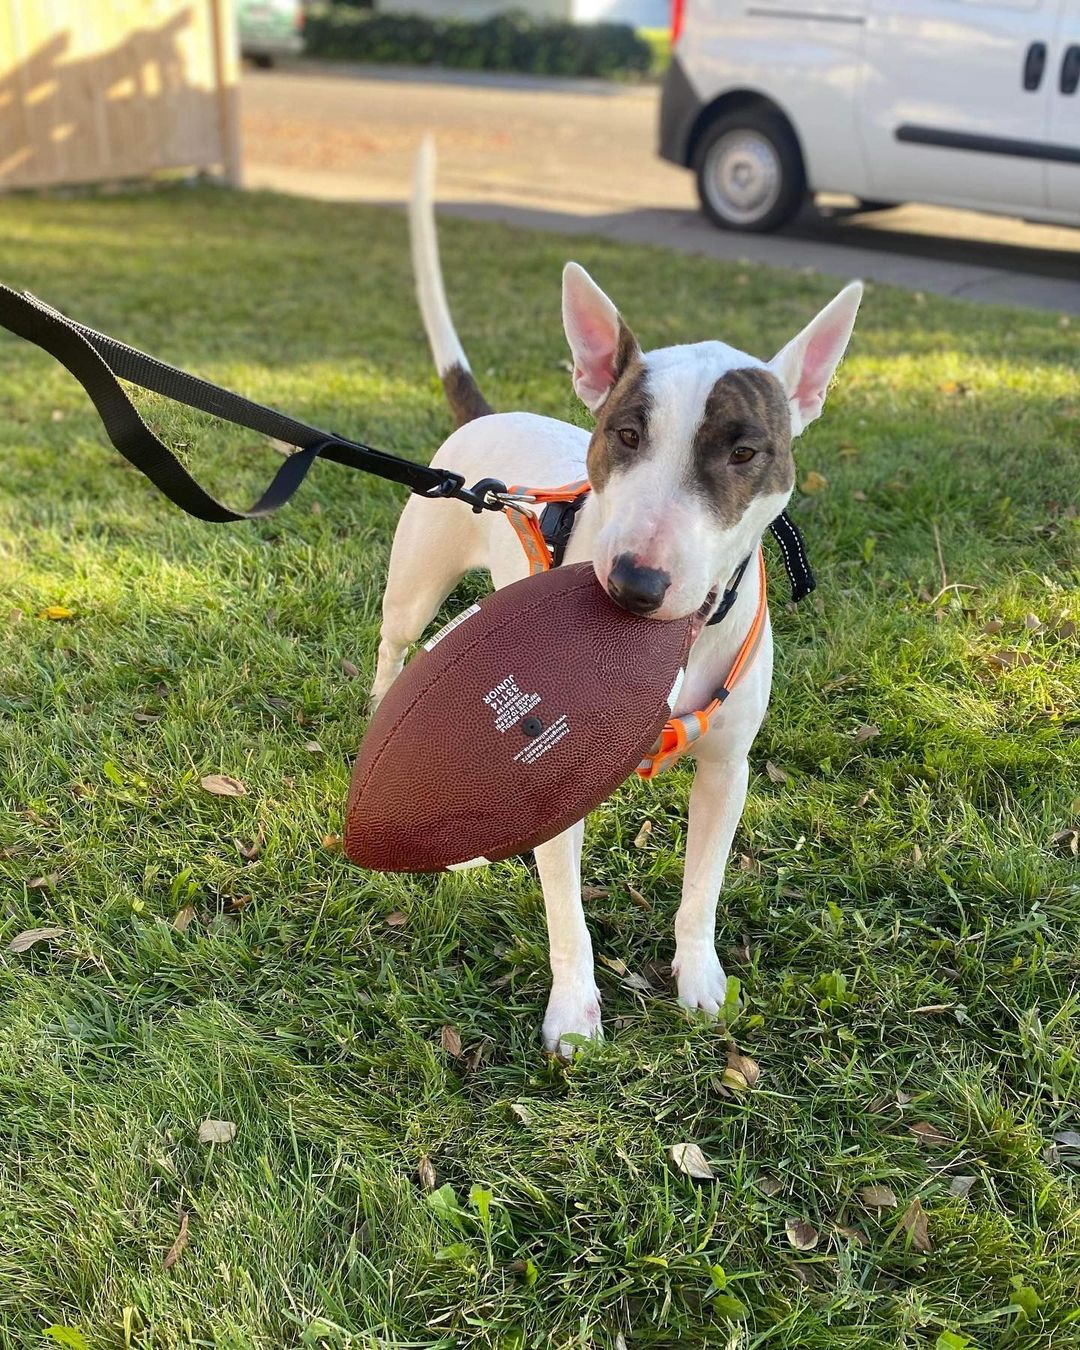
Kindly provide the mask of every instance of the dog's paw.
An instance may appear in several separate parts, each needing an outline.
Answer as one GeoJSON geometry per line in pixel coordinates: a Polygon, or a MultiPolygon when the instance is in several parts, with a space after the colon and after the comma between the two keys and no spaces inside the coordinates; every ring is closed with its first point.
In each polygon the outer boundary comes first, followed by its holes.
{"type": "Polygon", "coordinates": [[[581,1037],[590,1040],[602,1038],[599,992],[591,978],[585,981],[557,985],[552,988],[543,1024],[543,1042],[547,1051],[569,1060],[581,1046],[564,1039],[568,1036],[581,1037]]]}
{"type": "Polygon", "coordinates": [[[676,952],[672,965],[672,971],[676,978],[679,1002],[688,1009],[703,1011],[711,1017],[717,1017],[725,1002],[727,989],[727,978],[714,949],[710,947],[697,949],[690,953],[676,952]]]}

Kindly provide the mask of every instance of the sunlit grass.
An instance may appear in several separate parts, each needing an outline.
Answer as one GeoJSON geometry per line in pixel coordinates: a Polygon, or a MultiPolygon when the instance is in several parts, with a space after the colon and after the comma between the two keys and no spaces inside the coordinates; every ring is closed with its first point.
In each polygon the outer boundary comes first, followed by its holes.
{"type": "MultiPolygon", "coordinates": [[[[608,1042],[567,1069],[544,1061],[537,1037],[546,991],[543,909],[532,866],[520,862],[440,880],[371,877],[349,867],[333,847],[372,668],[382,579],[401,491],[329,465],[316,467],[293,507],[258,526],[203,526],[178,514],[107,446],[80,389],[42,354],[6,338],[0,353],[0,1346],[38,1347],[49,1324],[81,1328],[91,1347],[609,1346],[842,1348],[931,1347],[949,1330],[984,1348],[1080,1345],[1080,1218],[1072,1153],[1053,1136],[1080,1129],[1080,895],[1075,858],[1052,838],[1080,821],[1080,613],[1077,337],[1058,316],[965,306],[873,287],[828,410],[799,453],[828,483],[797,504],[822,584],[815,600],[790,613],[773,567],[778,678],[721,907],[721,947],[744,1003],[730,1034],[763,1071],[752,1093],[724,1089],[728,1034],[679,1012],[665,970],[679,888],[689,770],[626,787],[592,817],[584,860],[595,949],[651,981],[643,995],[600,964],[608,1042]],[[669,1144],[698,1142],[718,1180],[696,1185],[670,1170],[669,1144]],[[927,1214],[932,1251],[919,1253],[898,1221],[916,1197],[927,1214]],[[245,781],[245,798],[208,797],[198,779],[222,771],[245,781]],[[431,1204],[417,1172],[425,1158],[460,1206],[431,1204]],[[199,1145],[204,1118],[234,1121],[233,1144],[199,1145]],[[786,1219],[807,1219],[820,1238],[808,1253],[788,1243],[786,1219]],[[868,1210],[858,1192],[872,1182],[892,1188],[897,1209],[868,1210]],[[31,926],[63,931],[20,955],[6,943],[31,926]],[[440,1045],[444,1024],[462,1035],[460,1061],[440,1045]],[[185,1212],[188,1247],[164,1269],[185,1212]],[[928,1147],[909,1128],[924,1122],[945,1138],[928,1147]],[[655,822],[647,848],[633,847],[643,817],[655,822]],[[73,611],[65,622],[37,617],[50,604],[73,611]],[[255,862],[236,849],[263,836],[255,862]]],[[[5,279],[128,341],[318,424],[417,456],[431,453],[450,425],[413,303],[402,221],[396,214],[264,197],[179,190],[103,200],[5,200],[5,279]]],[[[585,422],[570,393],[557,308],[563,240],[449,220],[442,229],[449,290],[465,343],[491,400],[585,422]]],[[[768,356],[831,294],[823,280],[585,240],[573,245],[648,345],[716,336],[768,356]]],[[[252,500],[280,462],[256,437],[145,403],[215,491],[236,505],[252,500]]]]}

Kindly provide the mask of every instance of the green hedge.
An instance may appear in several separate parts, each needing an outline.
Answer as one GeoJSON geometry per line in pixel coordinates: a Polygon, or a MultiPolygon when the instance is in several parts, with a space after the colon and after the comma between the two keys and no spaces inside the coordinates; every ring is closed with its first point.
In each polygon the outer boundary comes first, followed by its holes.
{"type": "Polygon", "coordinates": [[[433,65],[476,70],[513,71],[547,75],[602,76],[648,73],[653,59],[650,47],[629,25],[610,23],[587,25],[534,20],[521,13],[500,14],[484,21],[434,20],[423,16],[373,13],[338,7],[309,15],[305,25],[305,48],[309,55],[324,58],[395,64],[433,65]]]}

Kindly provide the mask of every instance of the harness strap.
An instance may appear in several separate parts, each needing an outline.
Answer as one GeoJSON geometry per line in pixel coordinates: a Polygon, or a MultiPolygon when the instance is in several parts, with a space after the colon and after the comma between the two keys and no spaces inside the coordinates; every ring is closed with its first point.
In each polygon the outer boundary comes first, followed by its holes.
{"type": "Polygon", "coordinates": [[[507,507],[507,518],[516,533],[525,553],[531,576],[561,565],[577,514],[592,490],[588,480],[578,480],[558,487],[536,488],[517,485],[509,487],[501,496],[507,507]],[[539,519],[529,507],[529,503],[544,503],[545,509],[539,519]]]}
{"type": "Polygon", "coordinates": [[[763,551],[759,546],[758,553],[759,598],[754,617],[749,630],[738,650],[724,682],[704,709],[669,719],[649,754],[642,760],[636,771],[642,779],[651,780],[668,768],[695,742],[708,732],[714,718],[737,684],[751,668],[759,650],[767,618],[767,584],[763,551]]]}
{"type": "Polygon", "coordinates": [[[0,285],[0,324],[49,353],[79,381],[93,402],[113,446],[177,506],[198,519],[217,523],[265,517],[293,497],[317,457],[328,459],[408,487],[415,493],[433,498],[459,497],[477,509],[503,509],[492,493],[466,489],[464,477],[453,471],[417,464],[313,427],[184,372],[75,321],[35,297],[0,285]],[[269,487],[248,511],[238,511],[223,505],[201,487],[174,453],[151,431],[121,386],[121,380],[297,447],[277,471],[269,487]]]}

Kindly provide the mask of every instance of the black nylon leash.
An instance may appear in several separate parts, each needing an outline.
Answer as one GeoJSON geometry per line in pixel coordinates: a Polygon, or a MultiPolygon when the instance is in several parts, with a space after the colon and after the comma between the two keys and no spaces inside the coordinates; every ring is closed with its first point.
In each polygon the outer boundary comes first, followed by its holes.
{"type": "Polygon", "coordinates": [[[315,460],[321,457],[409,487],[412,492],[431,498],[458,497],[476,510],[503,509],[493,492],[504,485],[487,482],[468,489],[463,476],[453,471],[414,463],[340,436],[328,433],[184,372],[71,319],[35,297],[0,285],[0,324],[49,353],[77,379],[92,400],[113,446],[169,499],[187,513],[207,522],[221,523],[265,517],[287,503],[301,485],[315,460]],[[121,386],[121,379],[170,399],[297,447],[284,461],[263,495],[246,511],[232,510],[205,491],[168,447],[149,428],[121,386]]]}
{"type": "MultiPolygon", "coordinates": [[[[46,350],[77,379],[93,402],[113,446],[175,505],[198,519],[216,524],[261,518],[284,506],[300,487],[316,458],[327,459],[408,487],[413,492],[432,499],[457,497],[476,511],[505,509],[498,494],[507,490],[499,480],[485,479],[468,488],[462,474],[413,462],[321,430],[178,369],[72,319],[32,295],[0,284],[0,326],[46,350]],[[147,425],[120,384],[121,380],[296,447],[296,452],[286,458],[263,495],[246,511],[231,510],[205,491],[174,454],[147,425]]],[[[801,532],[785,510],[769,527],[781,550],[794,601],[804,599],[816,586],[801,532]]],[[[540,519],[557,567],[562,558],[585,494],[569,502],[549,504],[540,519]]],[[[740,566],[709,622],[720,623],[733,604],[749,559],[740,566]]]]}

